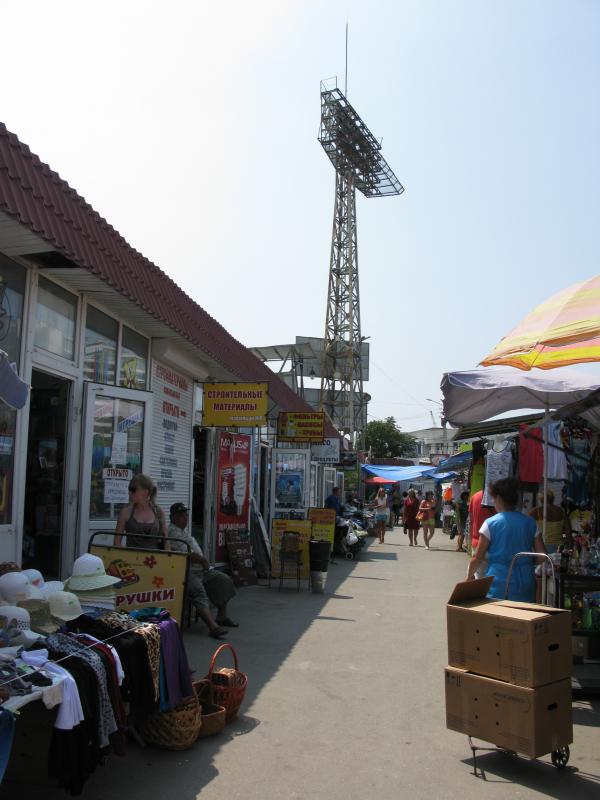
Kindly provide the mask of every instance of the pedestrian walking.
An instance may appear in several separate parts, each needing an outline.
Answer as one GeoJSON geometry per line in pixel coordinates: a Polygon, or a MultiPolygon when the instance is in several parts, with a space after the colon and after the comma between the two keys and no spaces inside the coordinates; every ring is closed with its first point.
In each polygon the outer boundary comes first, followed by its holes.
{"type": "Polygon", "coordinates": [[[403,500],[398,486],[396,486],[393,491],[392,496],[392,505],[393,519],[394,525],[399,525],[402,508],[402,504],[403,500]]]}
{"type": "Polygon", "coordinates": [[[419,503],[414,489],[410,489],[404,502],[403,519],[404,530],[408,533],[410,546],[417,546],[417,541],[419,525],[417,518],[419,507],[419,503]]]}
{"type": "Polygon", "coordinates": [[[429,543],[435,532],[435,503],[433,491],[426,491],[424,499],[420,502],[419,511],[417,517],[421,523],[423,530],[424,543],[427,550],[430,550],[429,543]]]}
{"type": "Polygon", "coordinates": [[[383,487],[378,490],[371,508],[374,508],[376,525],[380,543],[384,543],[386,527],[389,513],[387,497],[386,493],[383,487]]]}
{"type": "Polygon", "coordinates": [[[456,505],[457,544],[455,549],[458,551],[465,552],[464,545],[465,534],[468,517],[468,511],[469,491],[463,491],[460,495],[459,501],[456,505]]]}

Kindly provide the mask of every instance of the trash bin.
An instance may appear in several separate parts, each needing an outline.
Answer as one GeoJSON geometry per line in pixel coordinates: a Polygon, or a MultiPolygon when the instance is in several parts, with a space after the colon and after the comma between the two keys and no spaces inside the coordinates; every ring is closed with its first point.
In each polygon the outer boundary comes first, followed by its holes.
{"type": "Polygon", "coordinates": [[[328,541],[314,540],[309,540],[309,556],[311,583],[311,590],[315,593],[323,593],[327,575],[331,546],[328,541]]]}

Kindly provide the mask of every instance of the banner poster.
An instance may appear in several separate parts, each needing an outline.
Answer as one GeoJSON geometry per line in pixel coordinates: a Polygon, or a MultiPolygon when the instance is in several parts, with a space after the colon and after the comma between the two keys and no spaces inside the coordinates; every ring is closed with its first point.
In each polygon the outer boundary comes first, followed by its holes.
{"type": "Polygon", "coordinates": [[[228,553],[226,543],[226,532],[247,531],[249,522],[250,467],[251,451],[251,436],[243,434],[219,432],[218,439],[216,517],[216,534],[215,561],[219,564],[228,560],[228,553]]]}
{"type": "MultiPolygon", "coordinates": [[[[301,578],[308,579],[309,573],[309,548],[308,544],[311,537],[312,522],[305,520],[276,519],[272,523],[271,559],[272,569],[271,574],[273,578],[279,578],[281,570],[279,554],[281,547],[281,540],[284,532],[293,532],[299,534],[302,565],[300,569],[301,578]]],[[[296,565],[288,562],[285,568],[284,577],[296,578],[296,565]]]]}
{"type": "Polygon", "coordinates": [[[317,540],[324,540],[329,542],[333,551],[336,516],[335,509],[323,508],[310,508],[308,511],[308,519],[312,524],[311,538],[317,540]]]}
{"type": "Polygon", "coordinates": [[[259,427],[266,426],[267,422],[268,392],[268,383],[204,383],[203,388],[203,400],[202,427],[259,427]]]}
{"type": "Polygon", "coordinates": [[[280,412],[278,416],[278,431],[277,429],[278,442],[285,442],[289,443],[298,442],[307,442],[322,443],[324,439],[324,412],[280,412]]]}
{"type": "Polygon", "coordinates": [[[100,557],[108,574],[120,578],[120,582],[114,585],[116,596],[116,609],[129,612],[134,609],[149,607],[163,607],[168,609],[171,615],[181,625],[186,582],[188,557],[187,553],[165,551],[150,549],[146,550],[124,547],[108,546],[91,544],[90,552],[100,557]]]}

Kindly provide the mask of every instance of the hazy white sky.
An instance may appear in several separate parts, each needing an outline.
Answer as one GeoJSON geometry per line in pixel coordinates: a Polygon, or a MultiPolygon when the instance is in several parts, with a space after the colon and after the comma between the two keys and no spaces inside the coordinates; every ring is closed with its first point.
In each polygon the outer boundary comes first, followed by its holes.
{"type": "Polygon", "coordinates": [[[191,296],[247,346],[293,342],[295,335],[323,335],[335,175],[318,142],[320,80],[344,73],[344,23],[350,22],[349,99],[377,137],[383,137],[384,155],[407,190],[400,198],[357,199],[362,328],[371,341],[371,417],[395,416],[405,431],[428,425],[443,371],[471,368],[535,305],[562,287],[598,273],[600,198],[600,3],[590,0],[285,0],[210,2],[79,2],[31,0],[21,4],[0,0],[4,78],[0,85],[0,119],[93,205],[129,242],[173,277],[191,296]]]}

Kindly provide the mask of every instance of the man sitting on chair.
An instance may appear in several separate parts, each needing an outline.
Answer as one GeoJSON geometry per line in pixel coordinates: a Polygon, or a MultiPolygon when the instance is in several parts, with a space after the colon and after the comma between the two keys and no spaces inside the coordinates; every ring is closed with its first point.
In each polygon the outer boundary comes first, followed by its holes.
{"type": "Polygon", "coordinates": [[[172,505],[170,509],[170,524],[168,530],[171,550],[187,552],[186,545],[173,539],[183,539],[190,547],[190,566],[187,579],[187,595],[209,628],[209,634],[215,638],[221,638],[227,633],[222,626],[239,627],[227,615],[227,602],[236,595],[236,590],[230,577],[221,571],[212,569],[197,541],[187,530],[188,518],[188,509],[181,501],[172,505]],[[211,602],[217,609],[216,623],[212,618],[209,608],[211,602]]]}

